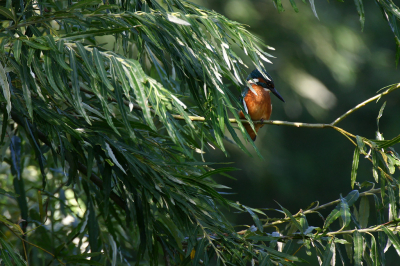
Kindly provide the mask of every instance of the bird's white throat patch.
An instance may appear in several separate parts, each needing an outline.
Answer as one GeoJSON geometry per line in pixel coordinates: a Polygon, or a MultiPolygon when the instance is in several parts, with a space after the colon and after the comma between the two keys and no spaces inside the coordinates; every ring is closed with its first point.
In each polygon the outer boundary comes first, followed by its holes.
{"type": "Polygon", "coordinates": [[[254,84],[260,81],[258,80],[260,79],[251,79],[247,81],[251,84],[254,84]]]}

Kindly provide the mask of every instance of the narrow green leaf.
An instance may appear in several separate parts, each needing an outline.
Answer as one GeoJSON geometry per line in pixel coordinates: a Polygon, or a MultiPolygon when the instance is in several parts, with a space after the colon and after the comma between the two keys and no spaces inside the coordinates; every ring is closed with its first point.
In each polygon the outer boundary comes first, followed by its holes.
{"type": "Polygon", "coordinates": [[[96,252],[98,251],[98,242],[97,244],[99,237],[99,227],[96,216],[95,210],[93,205],[92,200],[90,200],[88,206],[89,207],[87,211],[89,212],[88,217],[88,224],[89,244],[91,248],[91,251],[96,252]]]}
{"type": "Polygon", "coordinates": [[[332,243],[331,241],[326,245],[325,250],[325,251],[322,258],[322,265],[320,266],[327,266],[331,265],[331,261],[333,256],[333,250],[335,247],[334,243],[332,243]]]}
{"type": "Polygon", "coordinates": [[[45,186],[45,180],[46,176],[44,168],[45,161],[45,157],[44,157],[42,152],[40,148],[40,145],[34,134],[32,130],[32,126],[29,122],[27,118],[25,118],[25,125],[29,134],[29,140],[31,144],[31,145],[34,149],[35,153],[39,163],[39,167],[42,175],[43,181],[43,189],[45,189],[44,184],[45,186]]]}
{"type": "Polygon", "coordinates": [[[130,138],[135,141],[137,140],[136,136],[128,120],[127,112],[126,109],[122,96],[122,90],[116,79],[118,78],[121,82],[126,96],[129,100],[129,89],[130,91],[129,85],[126,80],[125,74],[122,72],[123,70],[121,65],[116,61],[115,57],[112,57],[113,66],[112,71],[112,76],[114,84],[113,85],[115,88],[115,95],[117,99],[119,109],[125,126],[128,131],[130,138]]]}
{"type": "Polygon", "coordinates": [[[108,236],[110,245],[112,249],[112,262],[111,266],[116,266],[117,260],[118,251],[117,248],[117,244],[114,239],[112,235],[110,233],[108,236]]]}
{"type": "Polygon", "coordinates": [[[14,21],[16,21],[16,20],[12,12],[8,9],[2,6],[0,8],[0,14],[14,21]]]}
{"type": "Polygon", "coordinates": [[[348,226],[351,220],[351,218],[350,209],[348,204],[346,200],[347,199],[342,198],[342,196],[340,196],[340,201],[341,199],[340,205],[340,209],[341,217],[343,221],[343,224],[342,229],[348,226]]]}
{"type": "Polygon", "coordinates": [[[283,8],[282,1],[283,0],[273,0],[273,3],[274,1],[276,7],[277,7],[279,13],[283,12],[286,10],[283,8]]]}
{"type": "Polygon", "coordinates": [[[312,10],[317,19],[319,20],[316,10],[314,0],[309,0],[311,7],[312,10]]]}
{"type": "Polygon", "coordinates": [[[94,5],[98,4],[102,2],[101,0],[82,0],[80,1],[79,1],[75,4],[71,5],[66,11],[71,11],[73,10],[82,8],[88,5],[94,5]]]}
{"type": "MultiPolygon", "coordinates": [[[[167,14],[167,19],[171,22],[181,25],[189,26],[192,25],[188,22],[182,19],[177,17],[177,16],[171,14],[167,14]]],[[[179,12],[178,14],[180,14],[179,12]]]]}
{"type": "Polygon", "coordinates": [[[381,195],[382,203],[385,204],[386,191],[385,187],[386,189],[386,180],[384,174],[383,170],[382,172],[381,170],[380,186],[381,184],[381,195]]]}
{"type": "Polygon", "coordinates": [[[358,148],[360,149],[361,153],[364,153],[365,144],[362,137],[361,137],[357,135],[356,137],[357,143],[358,148]]]}
{"type": "Polygon", "coordinates": [[[103,266],[104,264],[93,260],[89,260],[81,258],[73,259],[68,259],[68,257],[65,257],[65,258],[69,264],[82,265],[88,265],[103,266]]]}
{"type": "MultiPolygon", "coordinates": [[[[8,117],[9,117],[7,112],[4,112],[7,110],[3,110],[3,113],[2,128],[0,140],[0,146],[5,144],[4,141],[4,140],[6,133],[8,125],[8,117]]],[[[4,108],[5,109],[6,109],[5,105],[4,108]]],[[[3,157],[5,155],[4,153],[3,157]]]]}
{"type": "Polygon", "coordinates": [[[0,188],[0,195],[7,195],[15,198],[18,197],[19,197],[19,195],[9,191],[3,190],[5,189],[0,188]]]}
{"type": "Polygon", "coordinates": [[[87,160],[87,177],[90,178],[91,176],[93,164],[94,157],[94,153],[93,148],[88,148],[87,153],[88,153],[87,160]]]}
{"type": "Polygon", "coordinates": [[[270,241],[275,240],[280,237],[267,236],[263,236],[255,235],[256,236],[251,236],[247,238],[255,241],[270,241]]]}
{"type": "Polygon", "coordinates": [[[68,261],[78,259],[84,259],[88,257],[95,257],[101,255],[106,255],[102,252],[92,252],[88,253],[85,253],[77,255],[71,255],[67,257],[62,258],[66,260],[68,261]]]}
{"type": "Polygon", "coordinates": [[[267,266],[272,265],[271,263],[271,259],[269,255],[264,256],[262,259],[259,260],[259,266],[267,266]]]}
{"type": "Polygon", "coordinates": [[[18,205],[20,209],[21,214],[21,218],[25,220],[26,221],[28,221],[28,208],[27,204],[25,191],[24,184],[24,178],[18,179],[18,177],[14,177],[13,181],[14,189],[16,194],[20,195],[17,199],[18,205]]]}
{"type": "Polygon", "coordinates": [[[43,37],[46,41],[50,48],[55,51],[58,51],[58,48],[53,37],[53,35],[49,34],[43,37]]]}
{"type": "Polygon", "coordinates": [[[397,68],[400,57],[400,42],[398,37],[395,37],[396,45],[396,55],[395,59],[396,67],[397,68]]]}
{"type": "Polygon", "coordinates": [[[290,219],[293,224],[298,228],[301,233],[303,233],[303,228],[300,224],[287,209],[283,207],[278,203],[278,204],[285,213],[290,219]]]}
{"type": "Polygon", "coordinates": [[[365,19],[365,16],[363,4],[362,0],[355,0],[355,6],[356,4],[357,11],[360,17],[361,29],[361,31],[363,31],[365,19]]]}
{"type": "Polygon", "coordinates": [[[362,264],[363,246],[363,237],[359,231],[357,229],[353,234],[354,252],[354,265],[357,266],[361,266],[362,264]]]}
{"type": "MultiPolygon", "coordinates": [[[[6,99],[7,105],[6,104],[7,114],[9,115],[11,111],[12,106],[11,103],[11,94],[7,77],[5,70],[0,61],[0,85],[2,88],[4,98],[6,99]]],[[[2,142],[3,138],[1,141],[2,142]]]]}
{"type": "Polygon", "coordinates": [[[204,238],[199,241],[198,245],[196,245],[195,250],[195,255],[193,259],[193,264],[194,266],[199,265],[200,259],[200,258],[204,257],[205,249],[207,245],[208,240],[205,238],[204,238]]]}
{"type": "Polygon", "coordinates": [[[381,107],[379,113],[378,112],[377,123],[377,128],[379,132],[379,121],[382,116],[383,112],[384,109],[386,105],[386,100],[381,107]]]}
{"type": "Polygon", "coordinates": [[[385,226],[382,226],[382,229],[386,234],[392,243],[398,254],[400,257],[400,242],[398,237],[389,229],[385,226]]]}
{"type": "Polygon", "coordinates": [[[79,52],[79,54],[82,58],[84,62],[86,67],[88,70],[90,74],[93,78],[98,78],[98,77],[93,66],[93,62],[90,61],[86,51],[84,47],[80,42],[76,42],[77,47],[79,52]]]}
{"type": "Polygon", "coordinates": [[[134,60],[130,60],[130,66],[123,65],[124,70],[128,78],[130,86],[136,95],[136,99],[138,103],[142,109],[144,117],[148,125],[154,130],[156,130],[153,119],[152,119],[150,110],[147,103],[147,96],[143,82],[145,81],[146,77],[139,63],[134,60]]]}
{"type": "Polygon", "coordinates": [[[347,202],[349,207],[350,207],[358,200],[359,196],[359,192],[358,190],[354,190],[350,192],[345,198],[347,202]]]}
{"type": "Polygon", "coordinates": [[[258,217],[256,213],[253,212],[252,208],[250,208],[246,206],[242,205],[246,210],[252,217],[254,221],[255,222],[258,229],[262,234],[263,230],[263,227],[261,222],[258,217]]]}
{"type": "MultiPolygon", "coordinates": [[[[36,51],[36,49],[29,48],[28,51],[28,57],[27,64],[31,70],[31,65],[34,55],[36,51]]],[[[32,73],[31,74],[32,76],[32,73]]]]}
{"type": "Polygon", "coordinates": [[[398,136],[390,140],[386,140],[378,141],[375,140],[373,141],[377,143],[377,148],[387,148],[392,146],[400,142],[400,135],[398,135],[398,136]]]}
{"type": "Polygon", "coordinates": [[[352,236],[348,234],[344,234],[343,237],[348,243],[350,243],[351,244],[346,244],[345,247],[345,251],[346,249],[347,256],[351,264],[353,261],[353,240],[352,236]]]}
{"type": "Polygon", "coordinates": [[[14,266],[14,264],[15,263],[17,265],[26,265],[26,262],[20,257],[18,253],[14,251],[14,249],[2,238],[4,237],[0,237],[0,243],[2,247],[1,251],[2,257],[5,261],[11,263],[7,265],[14,266]],[[14,263],[13,263],[10,262],[10,260],[8,256],[10,256],[14,261],[14,263]]]}
{"type": "Polygon", "coordinates": [[[117,28],[111,28],[91,30],[74,32],[64,35],[61,39],[65,41],[69,41],[78,40],[84,39],[96,36],[110,35],[115,34],[121,33],[121,32],[129,30],[129,28],[124,27],[121,27],[117,28]]]}
{"type": "MultiPolygon", "coordinates": [[[[51,56],[58,64],[60,66],[67,71],[70,72],[72,71],[72,69],[66,62],[65,54],[62,51],[62,53],[52,51],[49,53],[51,56]]],[[[59,40],[58,45],[59,47],[61,42],[59,40]]],[[[71,48],[69,51],[71,52],[71,48]]]]}
{"type": "Polygon", "coordinates": [[[3,248],[2,249],[0,252],[1,257],[4,262],[6,266],[13,266],[13,263],[12,263],[9,255],[7,254],[11,252],[13,253],[14,252],[13,250],[9,251],[8,251],[6,246],[1,243],[3,248]]]}
{"type": "Polygon", "coordinates": [[[100,12],[106,10],[111,9],[117,9],[121,7],[119,5],[109,4],[103,4],[94,11],[93,14],[94,14],[102,13],[100,12]]]}
{"type": "Polygon", "coordinates": [[[71,81],[73,92],[74,105],[77,110],[83,117],[90,126],[91,122],[83,106],[82,101],[81,93],[80,89],[79,80],[78,70],[77,70],[75,53],[71,48],[69,51],[69,63],[72,70],[71,73],[71,81]]]}
{"type": "Polygon", "coordinates": [[[290,0],[290,2],[295,12],[298,13],[299,11],[294,0],[290,0]]]}
{"type": "Polygon", "coordinates": [[[126,174],[126,173],[125,169],[122,166],[118,161],[113,152],[110,146],[106,141],[105,144],[106,150],[107,152],[109,157],[110,157],[114,164],[118,166],[122,171],[123,172],[126,174]]]}
{"type": "Polygon", "coordinates": [[[13,47],[14,53],[14,57],[17,62],[20,63],[20,58],[22,46],[22,41],[18,40],[17,39],[14,43],[13,47]]]}
{"type": "Polygon", "coordinates": [[[361,199],[360,203],[359,212],[359,221],[361,228],[367,228],[369,215],[369,202],[367,196],[363,196],[361,199]]]}
{"type": "Polygon", "coordinates": [[[302,260],[295,256],[283,253],[269,247],[263,246],[264,249],[269,253],[274,256],[276,256],[285,259],[289,261],[301,262],[302,260]]]}
{"type": "MultiPolygon", "coordinates": [[[[93,56],[95,63],[97,69],[101,79],[102,80],[104,85],[111,91],[115,90],[114,89],[110,82],[110,81],[107,76],[107,73],[105,69],[105,64],[102,57],[101,53],[99,52],[97,48],[93,48],[93,56]]],[[[106,99],[105,95],[102,96],[106,99]]]]}
{"type": "Polygon", "coordinates": [[[108,105],[107,98],[107,92],[104,83],[99,84],[97,80],[96,79],[92,77],[91,80],[91,86],[93,91],[100,101],[103,111],[105,117],[108,125],[119,135],[119,131],[118,131],[113,123],[111,115],[111,111],[108,105]]]}
{"type": "Polygon", "coordinates": [[[51,50],[51,48],[47,46],[41,44],[37,42],[28,40],[27,39],[23,39],[22,41],[33,48],[41,50],[51,50]]]}
{"type": "Polygon", "coordinates": [[[389,197],[389,219],[387,220],[392,221],[394,218],[395,220],[398,216],[397,211],[397,205],[395,193],[392,187],[392,186],[389,185],[387,188],[389,197]]]}
{"type": "Polygon", "coordinates": [[[370,256],[373,262],[373,266],[379,266],[380,264],[378,251],[376,242],[375,238],[371,233],[371,247],[370,256]]]}
{"type": "Polygon", "coordinates": [[[391,154],[386,154],[387,156],[387,162],[388,162],[387,166],[389,170],[389,173],[393,175],[395,172],[395,168],[396,170],[395,166],[398,164],[398,160],[391,154]]]}
{"type": "MultiPolygon", "coordinates": [[[[328,216],[325,221],[324,228],[326,228],[333,222],[341,216],[341,208],[342,200],[338,205],[328,216]]],[[[353,190],[344,198],[347,203],[348,207],[351,207],[358,198],[359,196],[359,191],[357,190],[353,190]]]]}
{"type": "Polygon", "coordinates": [[[113,64],[115,72],[117,75],[119,81],[121,82],[124,93],[127,99],[129,99],[129,95],[130,87],[126,76],[124,72],[123,68],[121,64],[115,56],[111,57],[111,60],[113,64]]]}
{"type": "Polygon", "coordinates": [[[30,77],[30,73],[28,72],[28,68],[24,63],[22,66],[23,72],[21,76],[22,86],[24,99],[25,101],[26,107],[28,110],[29,115],[32,121],[33,121],[33,109],[32,102],[31,91],[29,87],[30,81],[29,82],[30,77]]]}
{"type": "Polygon", "coordinates": [[[53,73],[53,63],[52,59],[49,54],[50,53],[44,53],[44,67],[46,75],[46,77],[52,89],[57,93],[59,97],[63,98],[63,94],[58,87],[58,86],[55,81],[53,73]]]}
{"type": "Polygon", "coordinates": [[[37,197],[39,208],[40,218],[40,222],[43,223],[45,219],[45,212],[43,206],[41,191],[39,190],[38,189],[37,197]]]}
{"type": "Polygon", "coordinates": [[[356,147],[354,151],[353,158],[352,168],[351,175],[351,185],[352,189],[354,189],[354,185],[356,181],[357,172],[359,163],[359,159],[360,151],[358,147],[356,147]]]}
{"type": "Polygon", "coordinates": [[[373,166],[373,175],[376,183],[379,183],[378,169],[377,160],[377,155],[375,150],[373,149],[371,149],[372,160],[373,166]]]}

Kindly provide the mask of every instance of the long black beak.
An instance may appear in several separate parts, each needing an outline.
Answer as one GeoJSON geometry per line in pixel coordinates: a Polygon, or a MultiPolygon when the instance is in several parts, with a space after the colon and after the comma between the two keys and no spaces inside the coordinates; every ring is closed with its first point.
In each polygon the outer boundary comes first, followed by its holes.
{"type": "Polygon", "coordinates": [[[285,101],[281,95],[279,94],[275,88],[269,88],[270,91],[277,97],[282,101],[285,102],[285,101]]]}
{"type": "Polygon", "coordinates": [[[265,83],[263,82],[257,82],[256,84],[264,88],[269,90],[277,97],[282,101],[285,102],[285,101],[281,95],[279,94],[275,88],[272,88],[265,83]]]}

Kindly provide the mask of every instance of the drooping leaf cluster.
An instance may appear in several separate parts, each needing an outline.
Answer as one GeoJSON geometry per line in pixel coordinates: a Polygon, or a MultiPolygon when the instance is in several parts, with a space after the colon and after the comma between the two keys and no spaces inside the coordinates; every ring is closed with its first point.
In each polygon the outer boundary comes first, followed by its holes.
{"type": "Polygon", "coordinates": [[[122,262],[145,260],[156,266],[161,255],[175,262],[189,261],[192,249],[207,250],[215,237],[222,237],[212,249],[220,261],[240,261],[245,248],[230,224],[219,211],[222,205],[244,209],[226,201],[216,190],[226,188],[214,183],[210,176],[228,171],[234,168],[211,169],[210,165],[197,160],[207,146],[224,150],[224,132],[226,127],[238,145],[245,149],[228,119],[228,111],[237,117],[238,99],[222,82],[222,76],[239,86],[244,86],[243,71],[247,67],[231,48],[234,44],[244,50],[253,61],[255,68],[262,69],[261,59],[268,62],[267,54],[258,45],[259,40],[248,32],[243,26],[216,13],[199,7],[187,1],[155,1],[107,2],[85,0],[76,3],[60,1],[40,1],[30,2],[8,1],[0,9],[3,20],[0,30],[1,46],[0,59],[2,127],[1,141],[5,151],[9,150],[10,157],[4,159],[9,163],[22,219],[22,232],[45,229],[44,235],[52,235],[45,223],[48,219],[52,226],[61,221],[46,218],[47,208],[51,208],[52,218],[57,208],[52,201],[64,206],[66,199],[57,199],[69,186],[83,211],[79,218],[74,211],[64,211],[62,216],[72,215],[74,222],[66,240],[60,240],[49,247],[55,258],[68,262],[81,253],[104,251],[108,256],[93,256],[92,260],[102,262],[122,256],[122,262]],[[45,205],[40,198],[37,212],[33,211],[24,194],[26,189],[22,173],[27,161],[40,169],[41,186],[35,185],[35,190],[47,197],[45,205]],[[233,252],[221,255],[217,247],[231,243],[233,252]],[[101,40],[102,35],[114,44],[112,48],[105,48],[101,40]],[[193,122],[191,117],[204,116],[205,122],[193,122]],[[48,174],[57,176],[58,182],[49,181],[48,174]],[[197,235],[204,236],[204,242],[197,241],[197,235]],[[81,249],[85,241],[89,244],[86,249],[81,249]],[[74,239],[80,239],[78,244],[73,244],[74,239]]]}

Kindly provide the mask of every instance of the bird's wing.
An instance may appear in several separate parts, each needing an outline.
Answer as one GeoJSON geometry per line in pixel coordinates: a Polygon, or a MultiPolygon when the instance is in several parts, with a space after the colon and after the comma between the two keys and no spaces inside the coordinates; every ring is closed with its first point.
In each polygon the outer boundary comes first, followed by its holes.
{"type": "Polygon", "coordinates": [[[245,87],[241,95],[240,100],[241,101],[242,101],[244,108],[246,113],[248,114],[248,109],[246,104],[245,99],[246,96],[249,91],[249,88],[247,87],[245,87]]]}

